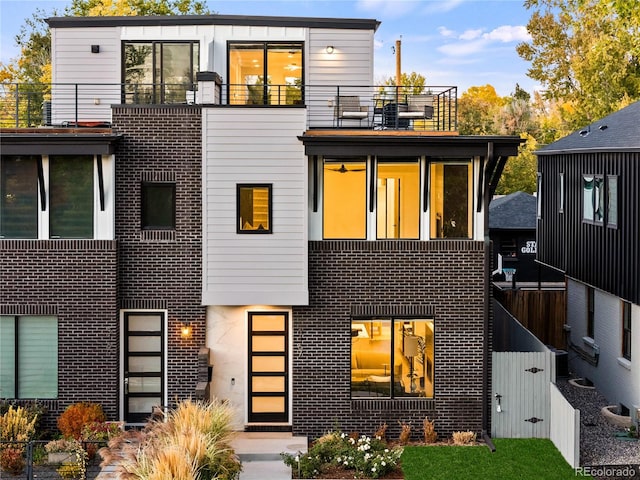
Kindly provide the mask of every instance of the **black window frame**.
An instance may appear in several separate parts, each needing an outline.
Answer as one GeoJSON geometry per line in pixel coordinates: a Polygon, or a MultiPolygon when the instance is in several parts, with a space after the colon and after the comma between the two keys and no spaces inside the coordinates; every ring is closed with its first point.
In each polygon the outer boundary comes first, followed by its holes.
{"type": "MultiPolygon", "coordinates": [[[[258,106],[267,106],[271,107],[278,106],[299,106],[304,105],[305,91],[305,41],[270,41],[232,40],[227,42],[227,78],[231,78],[231,52],[233,48],[238,46],[242,47],[261,46],[263,50],[263,60],[262,64],[263,68],[262,76],[265,80],[263,84],[263,95],[262,93],[263,102],[258,104],[258,106]],[[268,91],[269,87],[268,78],[268,58],[269,46],[283,46],[285,45],[292,45],[300,48],[301,56],[301,83],[300,87],[301,101],[300,105],[291,105],[284,103],[280,103],[270,104],[269,97],[268,91]]],[[[233,84],[227,83],[227,98],[230,99],[232,94],[231,91],[233,84]]],[[[244,103],[239,106],[245,106],[248,105],[244,103]]],[[[276,85],[279,87],[284,85],[276,85]]]]}
{"type": "Polygon", "coordinates": [[[623,358],[627,360],[631,361],[632,351],[632,334],[631,303],[626,301],[622,301],[622,344],[621,353],[623,358]]]}
{"type": "Polygon", "coordinates": [[[241,183],[236,185],[236,234],[273,234],[273,183],[241,183]],[[267,212],[268,218],[268,226],[265,228],[247,229],[243,229],[241,224],[242,202],[242,189],[267,189],[268,199],[268,208],[267,212]]]}
{"type": "Polygon", "coordinates": [[[587,292],[586,290],[587,297],[586,301],[587,311],[587,326],[586,324],[587,332],[587,337],[593,339],[595,334],[595,290],[593,287],[587,286],[587,292]]]}
{"type": "MultiPolygon", "coordinates": [[[[130,39],[121,41],[121,62],[122,104],[161,104],[165,103],[166,94],[163,73],[164,71],[162,63],[164,45],[187,44],[191,46],[190,51],[190,65],[193,69],[190,73],[191,90],[195,90],[197,82],[197,74],[199,71],[199,61],[201,52],[199,40],[134,40],[130,39]],[[152,102],[138,102],[137,93],[127,92],[128,86],[137,84],[131,84],[127,82],[126,51],[126,46],[132,44],[148,44],[151,46],[153,83],[152,84],[152,102]],[[197,61],[194,65],[194,46],[197,46],[197,61]],[[160,47],[160,58],[158,61],[156,53],[158,44],[160,47]],[[133,101],[128,101],[129,95],[134,95],[133,101]],[[160,79],[156,78],[158,70],[160,73],[160,79]]],[[[179,103],[188,103],[185,96],[185,101],[179,103]]]]}
{"type": "Polygon", "coordinates": [[[143,181],[141,182],[140,201],[140,224],[142,230],[176,230],[176,215],[177,199],[176,197],[177,191],[175,182],[165,182],[143,181]],[[171,225],[147,225],[145,221],[147,192],[146,187],[159,187],[161,186],[171,188],[173,197],[171,217],[171,225]]]}

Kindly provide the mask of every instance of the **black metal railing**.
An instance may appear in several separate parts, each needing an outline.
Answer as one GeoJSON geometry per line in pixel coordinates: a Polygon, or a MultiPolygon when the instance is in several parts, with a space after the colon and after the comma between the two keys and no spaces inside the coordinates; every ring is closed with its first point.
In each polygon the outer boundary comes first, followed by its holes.
{"type": "Polygon", "coordinates": [[[23,128],[47,126],[108,126],[111,121],[111,106],[124,104],[135,105],[164,105],[201,104],[213,107],[306,108],[307,129],[355,129],[448,132],[457,131],[457,87],[448,86],[406,87],[384,86],[295,85],[231,84],[223,85],[213,82],[201,82],[197,85],[185,84],[84,84],[77,83],[33,84],[0,83],[0,128],[23,128]]]}
{"type": "Polygon", "coordinates": [[[4,480],[58,480],[62,478],[78,478],[82,480],[92,480],[96,478],[101,470],[100,464],[102,459],[97,452],[101,448],[106,446],[106,442],[82,441],[81,444],[87,455],[77,455],[72,452],[60,452],[56,455],[46,452],[45,446],[49,441],[35,440],[27,442],[10,442],[4,441],[0,442],[0,455],[3,459],[0,463],[0,477],[4,480]],[[67,473],[76,476],[63,477],[67,473]]]}

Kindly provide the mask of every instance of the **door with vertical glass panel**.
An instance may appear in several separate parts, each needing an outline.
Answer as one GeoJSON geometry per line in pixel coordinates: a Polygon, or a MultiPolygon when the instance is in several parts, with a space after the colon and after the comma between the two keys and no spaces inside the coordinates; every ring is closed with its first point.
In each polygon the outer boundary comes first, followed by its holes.
{"type": "Polygon", "coordinates": [[[249,359],[248,418],[249,423],[272,422],[288,422],[288,312],[253,312],[249,313],[248,326],[249,359]]]}
{"type": "Polygon", "coordinates": [[[150,415],[154,406],[164,406],[164,353],[165,317],[163,312],[132,312],[124,315],[124,329],[125,333],[124,344],[124,416],[127,423],[145,423],[150,415]]]}

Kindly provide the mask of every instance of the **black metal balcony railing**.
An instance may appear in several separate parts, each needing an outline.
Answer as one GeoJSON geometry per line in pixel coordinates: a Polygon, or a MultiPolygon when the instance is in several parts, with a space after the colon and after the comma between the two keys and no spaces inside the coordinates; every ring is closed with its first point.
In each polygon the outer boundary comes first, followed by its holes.
{"type": "Polygon", "coordinates": [[[307,112],[307,129],[355,129],[433,131],[449,132],[457,130],[457,88],[449,86],[420,87],[307,85],[224,85],[202,82],[198,85],[170,84],[24,84],[0,83],[0,128],[21,128],[45,126],[108,126],[111,121],[111,106],[123,104],[150,105],[203,104],[216,107],[278,107],[305,108],[307,112]]]}

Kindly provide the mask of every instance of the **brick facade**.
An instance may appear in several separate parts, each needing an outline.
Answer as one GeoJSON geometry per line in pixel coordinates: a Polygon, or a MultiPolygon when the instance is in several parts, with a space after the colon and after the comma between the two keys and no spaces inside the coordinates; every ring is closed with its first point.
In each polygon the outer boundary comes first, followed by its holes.
{"type": "Polygon", "coordinates": [[[49,410],[43,421],[45,428],[56,430],[56,417],[69,405],[79,401],[100,402],[109,418],[116,418],[118,409],[117,387],[118,377],[119,334],[117,316],[117,245],[115,241],[93,240],[2,240],[0,244],[0,264],[2,268],[2,289],[0,305],[0,314],[13,315],[54,315],[58,317],[58,399],[43,401],[49,410]]]}
{"type": "Polygon", "coordinates": [[[113,108],[113,127],[115,132],[125,135],[116,152],[116,235],[119,241],[119,287],[118,292],[121,308],[167,309],[168,313],[168,352],[167,369],[169,403],[195,395],[198,369],[198,351],[205,343],[205,307],[201,306],[201,260],[202,200],[201,193],[202,133],[201,108],[188,106],[123,106],[113,108]],[[176,231],[142,231],[140,222],[141,202],[141,183],[143,181],[176,182],[176,231]],[[181,338],[180,329],[183,322],[189,322],[192,329],[191,338],[181,338]]]}
{"type": "Polygon", "coordinates": [[[344,431],[355,431],[370,435],[385,421],[389,427],[389,438],[397,438],[400,430],[398,422],[411,422],[419,438],[425,416],[436,420],[436,428],[441,437],[448,437],[455,431],[463,430],[482,431],[482,384],[484,320],[483,266],[485,246],[480,241],[376,241],[322,241],[309,243],[309,276],[310,306],[293,308],[293,428],[295,433],[316,437],[337,425],[344,431]],[[350,399],[350,324],[352,316],[435,318],[435,393],[433,399],[412,398],[398,399],[350,399]]]}

